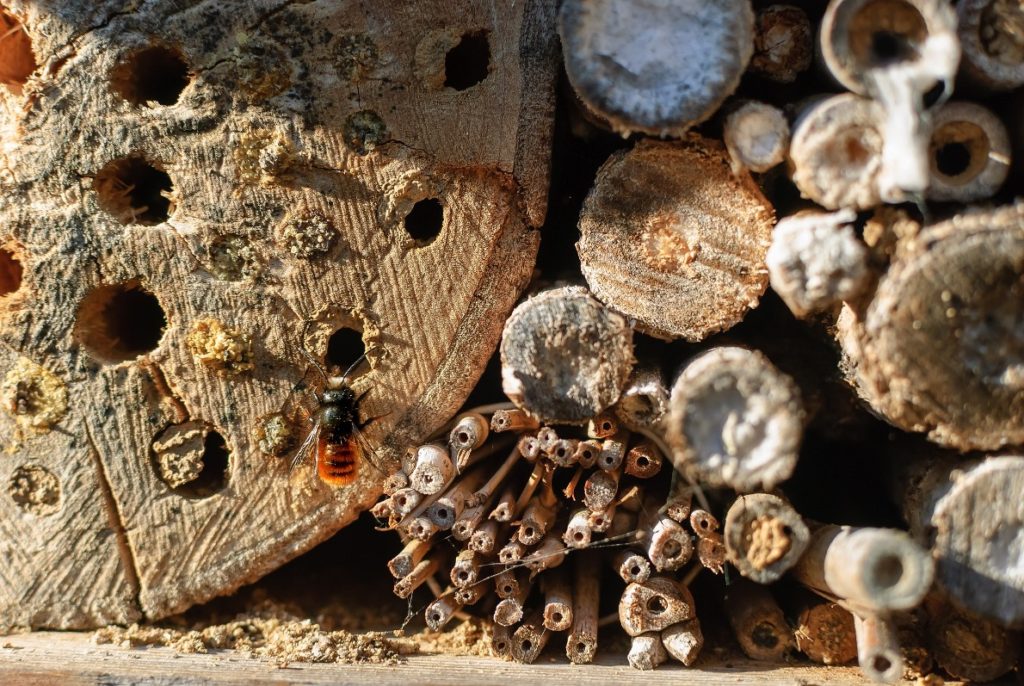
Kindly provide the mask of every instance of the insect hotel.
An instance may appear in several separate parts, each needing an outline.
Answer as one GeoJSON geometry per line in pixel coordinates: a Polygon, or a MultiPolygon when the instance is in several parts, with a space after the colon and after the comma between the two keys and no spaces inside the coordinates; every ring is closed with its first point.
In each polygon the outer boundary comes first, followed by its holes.
{"type": "Polygon", "coordinates": [[[0,681],[7,683],[532,683],[539,679],[610,683],[1016,683],[1024,640],[1024,203],[1024,5],[1013,0],[499,0],[309,0],[1,0],[0,32],[0,681]]]}

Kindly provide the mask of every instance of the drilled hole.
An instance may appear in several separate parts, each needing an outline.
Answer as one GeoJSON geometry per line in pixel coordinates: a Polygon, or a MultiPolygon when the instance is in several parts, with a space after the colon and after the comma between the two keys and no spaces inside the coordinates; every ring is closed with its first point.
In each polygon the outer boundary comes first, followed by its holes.
{"type": "MultiPolygon", "coordinates": [[[[329,366],[344,372],[356,363],[360,361],[366,350],[361,331],[348,327],[342,327],[333,333],[328,341],[325,362],[329,366]]],[[[358,376],[358,369],[352,369],[350,376],[358,376]]]]}
{"type": "Polygon", "coordinates": [[[0,8],[0,80],[13,94],[20,94],[24,85],[37,66],[33,52],[30,39],[21,22],[12,14],[0,8]]]}
{"type": "Polygon", "coordinates": [[[203,439],[202,466],[196,478],[172,490],[180,495],[190,498],[205,498],[213,495],[224,488],[226,484],[230,457],[230,451],[224,438],[217,430],[209,429],[203,439]]]}
{"type": "Polygon", "coordinates": [[[155,103],[166,106],[175,104],[190,80],[189,68],[182,55],[176,50],[163,46],[152,46],[130,54],[111,71],[111,88],[124,99],[136,105],[155,103]]]}
{"type": "Polygon", "coordinates": [[[634,566],[630,568],[630,574],[634,577],[638,577],[641,573],[641,569],[637,566],[634,566]]]}
{"type": "Polygon", "coordinates": [[[661,596],[656,595],[649,598],[646,604],[647,610],[653,614],[660,614],[664,612],[668,609],[668,605],[665,599],[661,596]]]}
{"type": "Polygon", "coordinates": [[[873,661],[873,666],[877,673],[884,674],[893,666],[890,660],[884,656],[878,654],[873,661]]]}
{"type": "Polygon", "coordinates": [[[157,298],[134,280],[119,284],[100,286],[86,296],[79,307],[76,322],[76,338],[92,357],[104,363],[117,363],[135,358],[156,348],[167,324],[166,316],[157,298]]]}
{"type": "Polygon", "coordinates": [[[458,441],[463,444],[469,443],[470,437],[467,432],[460,432],[457,436],[458,441]]]}
{"type": "Polygon", "coordinates": [[[524,639],[521,644],[522,649],[523,653],[528,652],[532,649],[533,645],[529,639],[524,639]]]}
{"type": "Polygon", "coordinates": [[[430,198],[418,201],[404,219],[404,226],[407,232],[417,245],[421,247],[428,245],[438,236],[442,228],[444,220],[444,208],[437,198],[430,198]]]}
{"type": "Polygon", "coordinates": [[[750,637],[754,643],[759,646],[768,649],[773,649],[779,644],[779,639],[771,625],[766,623],[756,625],[750,637]]]}
{"type": "Polygon", "coordinates": [[[173,185],[168,174],[138,155],[111,161],[94,178],[94,187],[101,207],[123,223],[153,225],[167,220],[173,208],[171,197],[173,185]]]}
{"type": "Polygon", "coordinates": [[[445,86],[461,91],[469,88],[483,81],[488,77],[490,53],[487,31],[477,31],[464,34],[459,43],[446,54],[445,61],[445,86]]]}
{"type": "Polygon", "coordinates": [[[942,146],[936,151],[935,156],[936,165],[939,171],[944,175],[948,177],[953,177],[958,176],[963,173],[969,168],[971,161],[971,155],[968,146],[961,142],[951,142],[942,146]]]}
{"type": "Polygon", "coordinates": [[[895,555],[885,555],[876,561],[874,568],[874,577],[877,584],[884,588],[891,588],[897,585],[902,578],[904,570],[901,559],[895,555]]]}
{"type": "Polygon", "coordinates": [[[562,622],[563,618],[563,616],[560,612],[556,612],[552,614],[552,620],[554,623],[558,623],[562,622]]]}
{"type": "Polygon", "coordinates": [[[0,297],[10,294],[18,290],[21,285],[23,274],[23,268],[21,263],[11,251],[4,249],[0,249],[0,297]]]}
{"type": "Polygon", "coordinates": [[[577,531],[576,533],[575,531],[573,538],[577,541],[582,541],[584,538],[584,534],[581,532],[577,531]]]}

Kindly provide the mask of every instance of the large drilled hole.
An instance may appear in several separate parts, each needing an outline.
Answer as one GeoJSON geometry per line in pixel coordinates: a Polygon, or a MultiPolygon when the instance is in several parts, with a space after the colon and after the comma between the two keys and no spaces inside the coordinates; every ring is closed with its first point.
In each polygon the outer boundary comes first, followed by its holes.
{"type": "Polygon", "coordinates": [[[927,37],[927,25],[918,10],[910,3],[903,0],[874,0],[864,4],[849,21],[849,46],[855,59],[862,67],[871,68],[917,59],[919,47],[927,37]]]}
{"type": "Polygon", "coordinates": [[[111,88],[126,100],[137,105],[153,104],[172,105],[176,103],[190,80],[189,68],[181,54],[176,50],[163,46],[152,46],[129,54],[126,58],[111,71],[111,88]]]}
{"type": "Polygon", "coordinates": [[[442,228],[444,219],[444,208],[437,198],[429,198],[417,202],[403,220],[405,229],[419,247],[430,244],[439,234],[442,228]]]}
{"type": "Polygon", "coordinates": [[[30,39],[21,22],[14,15],[0,8],[0,80],[12,93],[21,94],[23,86],[37,66],[33,52],[30,39]]]}
{"type": "Polygon", "coordinates": [[[360,369],[364,367],[361,363],[366,350],[361,331],[347,327],[343,327],[335,331],[328,340],[327,348],[324,360],[328,367],[336,369],[343,373],[351,369],[350,378],[358,375],[360,369]]]}
{"type": "Polygon", "coordinates": [[[459,43],[446,54],[445,61],[445,86],[461,91],[469,88],[481,82],[488,77],[490,53],[487,31],[478,31],[464,34],[459,43]]]}
{"type": "Polygon", "coordinates": [[[204,498],[209,497],[222,490],[227,482],[230,457],[230,451],[224,438],[217,430],[210,429],[206,434],[203,441],[202,466],[197,477],[193,480],[175,489],[176,493],[191,498],[204,498]]]}
{"type": "Polygon", "coordinates": [[[86,296],[79,307],[75,327],[76,338],[93,358],[105,363],[117,363],[135,358],[156,348],[167,324],[164,312],[158,300],[153,294],[141,287],[137,280],[98,287],[86,296]]]}
{"type": "Polygon", "coordinates": [[[646,604],[647,610],[653,614],[660,614],[664,612],[668,609],[668,605],[665,599],[662,596],[656,595],[648,599],[646,604]]]}
{"type": "Polygon", "coordinates": [[[933,132],[930,143],[933,171],[942,176],[965,184],[982,172],[987,165],[991,148],[991,143],[984,129],[974,123],[965,121],[952,121],[940,126],[933,132]]]}
{"type": "Polygon", "coordinates": [[[951,142],[942,146],[936,151],[935,156],[936,167],[943,175],[953,177],[961,174],[968,169],[971,159],[970,153],[967,146],[961,142],[951,142]]]}
{"type": "Polygon", "coordinates": [[[168,174],[138,155],[111,161],[98,172],[94,180],[94,187],[101,207],[123,223],[153,225],[167,220],[173,208],[172,198],[173,185],[168,174]]]}
{"type": "Polygon", "coordinates": [[[21,263],[13,252],[6,249],[0,249],[0,297],[7,295],[16,291],[20,288],[23,275],[23,268],[21,263]]]}
{"type": "Polygon", "coordinates": [[[895,555],[886,555],[879,558],[874,566],[874,576],[876,584],[883,588],[891,588],[895,586],[900,582],[904,571],[901,559],[895,555]]]}

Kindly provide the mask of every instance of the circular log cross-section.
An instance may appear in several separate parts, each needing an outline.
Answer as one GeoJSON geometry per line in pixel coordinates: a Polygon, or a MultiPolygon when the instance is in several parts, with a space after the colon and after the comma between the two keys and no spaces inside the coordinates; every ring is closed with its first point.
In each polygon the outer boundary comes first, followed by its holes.
{"type": "Polygon", "coordinates": [[[745,492],[760,488],[770,489],[790,476],[796,464],[803,431],[804,412],[798,389],[792,379],[779,371],[759,352],[733,347],[720,347],[703,353],[690,362],[679,376],[672,389],[667,435],[677,467],[700,481],[745,492]]]}
{"type": "Polygon", "coordinates": [[[1009,174],[1011,159],[1011,145],[1008,133],[1001,120],[987,108],[974,103],[961,101],[946,104],[933,115],[932,128],[929,147],[931,172],[927,196],[931,200],[968,202],[989,198],[998,192],[1009,174]]]}
{"type": "Polygon", "coordinates": [[[974,87],[988,91],[1005,91],[1014,89],[1024,84],[1024,8],[1018,0],[960,0],[956,4],[958,19],[957,29],[962,51],[961,73],[974,87]]]}
{"type": "Polygon", "coordinates": [[[661,136],[681,136],[688,128],[709,118],[736,88],[753,52],[754,15],[749,0],[656,0],[566,0],[558,16],[566,71],[569,80],[583,104],[623,136],[636,131],[661,136]]]}
{"type": "Polygon", "coordinates": [[[630,151],[614,155],[602,167],[581,212],[578,251],[584,276],[594,295],[610,307],[637,320],[637,329],[660,338],[697,341],[734,325],[758,302],[769,281],[764,259],[771,239],[774,211],[747,173],[733,175],[729,158],[721,144],[693,135],[681,142],[642,141],[630,151]]]}
{"type": "Polygon", "coordinates": [[[571,286],[546,291],[519,304],[506,322],[500,348],[503,390],[508,397],[522,409],[544,422],[559,423],[584,423],[616,402],[627,382],[634,363],[631,328],[625,318],[607,309],[582,287],[571,286]]]}
{"type": "Polygon", "coordinates": [[[1019,306],[1024,297],[1024,204],[992,210],[968,213],[925,230],[910,243],[879,284],[874,297],[861,321],[848,322],[848,335],[843,337],[844,348],[853,364],[859,390],[875,409],[899,428],[926,433],[935,442],[962,450],[987,450],[1024,443],[1024,310],[1019,306]]]}

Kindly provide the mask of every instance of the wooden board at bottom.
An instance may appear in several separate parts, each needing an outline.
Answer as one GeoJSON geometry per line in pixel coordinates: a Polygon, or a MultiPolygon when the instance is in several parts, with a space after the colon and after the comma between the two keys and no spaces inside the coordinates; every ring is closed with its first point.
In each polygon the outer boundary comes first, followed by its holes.
{"type": "Polygon", "coordinates": [[[0,637],[0,683],[30,686],[59,683],[70,686],[89,685],[145,684],[149,686],[182,686],[188,684],[338,684],[373,683],[379,686],[413,686],[443,682],[450,685],[563,683],[572,684],[630,684],[686,686],[735,686],[739,684],[776,684],[838,686],[866,683],[858,669],[849,667],[827,668],[809,665],[777,665],[730,659],[727,665],[703,664],[690,670],[679,665],[665,665],[652,672],[640,672],[627,666],[623,655],[605,655],[592,665],[575,666],[560,658],[546,659],[532,665],[521,665],[493,658],[429,655],[413,655],[400,665],[294,663],[285,668],[228,651],[180,655],[168,648],[120,648],[107,645],[94,645],[86,633],[39,632],[0,637]]]}

